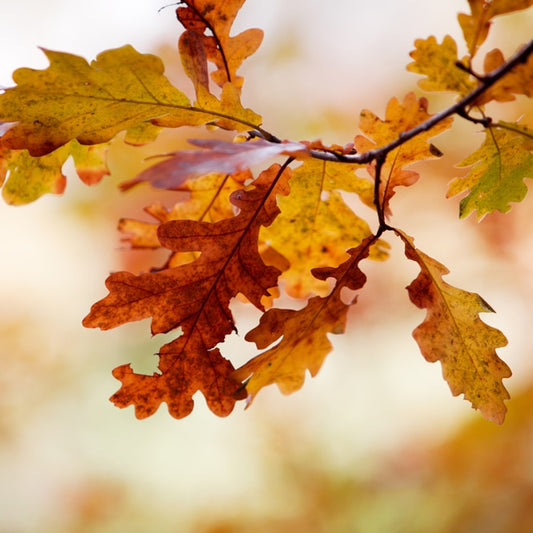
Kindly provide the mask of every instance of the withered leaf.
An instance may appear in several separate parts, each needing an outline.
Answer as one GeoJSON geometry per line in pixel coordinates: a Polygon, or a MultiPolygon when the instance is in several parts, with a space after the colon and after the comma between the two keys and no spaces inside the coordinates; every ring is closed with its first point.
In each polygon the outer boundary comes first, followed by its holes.
{"type": "Polygon", "coordinates": [[[221,88],[228,82],[238,89],[242,88],[243,78],[235,73],[244,60],[255,52],[263,40],[263,32],[259,29],[248,29],[235,36],[231,37],[230,32],[236,16],[245,0],[226,0],[222,2],[214,2],[210,0],[186,0],[180,3],[186,5],[177,8],[176,13],[179,20],[186,29],[186,35],[180,42],[180,51],[183,63],[188,65],[186,71],[197,87],[207,88],[205,81],[205,74],[207,70],[203,62],[203,56],[216,66],[216,70],[212,72],[211,77],[221,88]]]}
{"type": "MultiPolygon", "coordinates": [[[[256,179],[251,190],[232,192],[231,201],[240,210],[238,216],[212,223],[189,220],[175,220],[162,224],[157,231],[161,245],[175,252],[199,251],[200,255],[192,263],[136,276],[127,272],[114,273],[105,281],[110,294],[94,305],[83,323],[88,327],[112,328],[127,322],[152,316],[152,333],[163,333],[181,327],[182,335],[173,343],[162,349],[160,363],[161,377],[152,377],[150,387],[160,382],[162,389],[158,395],[139,396],[138,382],[129,371],[119,371],[125,379],[125,390],[120,397],[123,404],[134,403],[138,397],[144,402],[153,401],[147,411],[153,412],[161,399],[182,390],[187,397],[173,400],[184,406],[185,412],[190,406],[190,386],[184,384],[181,390],[176,383],[201,383],[200,391],[223,390],[212,385],[213,348],[236,328],[229,306],[231,299],[241,293],[259,309],[264,309],[261,299],[269,294],[268,289],[276,286],[280,270],[264,264],[257,247],[258,236],[261,225],[270,225],[279,212],[275,195],[288,193],[289,170],[274,164],[256,179]]],[[[222,396],[208,401],[215,405],[225,402],[229,393],[221,392],[222,396]]],[[[229,367],[224,363],[224,372],[219,378],[227,382],[229,367]]],[[[237,393],[235,387],[229,395],[237,393]]]]}

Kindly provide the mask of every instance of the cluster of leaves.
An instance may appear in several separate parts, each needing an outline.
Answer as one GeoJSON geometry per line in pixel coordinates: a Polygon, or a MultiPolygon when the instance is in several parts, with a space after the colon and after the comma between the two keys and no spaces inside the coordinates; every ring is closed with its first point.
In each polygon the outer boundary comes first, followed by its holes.
{"type": "Polygon", "coordinates": [[[504,419],[508,394],[501,381],[512,374],[495,350],[508,342],[501,332],[481,321],[478,313],[494,311],[479,295],[448,285],[443,279],[449,270],[415,246],[413,238],[391,224],[391,201],[398,186],[410,187],[419,177],[412,164],[440,156],[431,139],[451,127],[455,116],[483,125],[486,136],[482,146],[460,163],[469,173],[451,182],[448,195],[465,194],[459,206],[462,218],[475,211],[479,218],[495,210],[504,212],[526,195],[525,177],[533,177],[533,130],[524,124],[493,121],[485,112],[488,102],[508,102],[518,95],[533,96],[533,41],[508,59],[497,49],[486,54],[483,75],[473,71],[473,62],[495,16],[529,7],[533,0],[469,0],[471,14],[458,15],[469,54],[459,59],[453,38],[416,40],[408,70],[421,75],[420,88],[426,91],[451,91],[457,95],[456,103],[437,114],[430,115],[426,98],[409,93],[403,99],[391,98],[383,119],[368,110],[361,111],[358,134],[347,145],[324,146],[320,141],[304,142],[284,141],[262,128],[262,117],[240,104],[243,79],[236,73],[244,60],[259,48],[263,32],[253,28],[231,37],[232,23],[245,0],[182,0],[175,11],[184,30],[178,42],[183,69],[194,85],[196,101],[192,102],[166,79],[161,59],[126,46],[101,53],[90,65],[79,56],[44,50],[51,64],[46,70],[19,69],[13,75],[16,85],[0,94],[0,177],[5,201],[12,204],[28,203],[45,193],[61,193],[66,185],[61,166],[72,156],[79,178],[92,185],[108,173],[105,154],[112,138],[125,131],[125,142],[138,145],[153,141],[162,127],[203,126],[236,132],[235,143],[215,139],[190,141],[197,149],[169,153],[121,188],[127,189],[146,181],[156,188],[189,192],[187,199],[167,208],[157,204],[145,207],[153,222],[122,219],[118,225],[133,248],[169,250],[165,264],[145,273],[114,272],[106,280],[109,295],[94,304],[83,325],[105,329],[150,317],[152,334],[176,331],[176,337],[159,349],[159,373],[139,375],[126,363],[112,372],[123,385],[111,398],[118,407],[134,405],[137,418],[150,417],[164,401],[173,417],[182,418],[193,410],[193,395],[201,390],[211,410],[222,417],[229,414],[238,400],[250,402],[264,386],[275,384],[286,394],[301,388],[307,370],[314,377],[332,346],[328,336],[345,332],[348,311],[358,298],[345,296],[363,288],[366,278],[359,265],[364,259],[385,260],[389,246],[381,238],[386,231],[402,240],[406,258],[417,263],[421,271],[407,289],[411,302],[428,313],[413,335],[427,361],[439,361],[453,395],[463,394],[485,417],[500,424],[504,419]],[[230,306],[240,296],[262,312],[259,324],[244,337],[262,351],[236,370],[217,348],[237,328],[230,306]],[[375,211],[374,229],[344,202],[342,192],[353,193],[375,211]],[[304,300],[300,309],[275,307],[276,297],[283,293],[304,300]],[[274,157],[284,157],[255,176],[249,168],[274,157]]]}

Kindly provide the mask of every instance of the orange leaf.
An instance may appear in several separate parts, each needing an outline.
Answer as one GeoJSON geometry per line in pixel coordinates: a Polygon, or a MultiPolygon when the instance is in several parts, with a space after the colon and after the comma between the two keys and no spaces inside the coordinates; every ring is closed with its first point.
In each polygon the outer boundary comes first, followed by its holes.
{"type": "MultiPolygon", "coordinates": [[[[179,190],[190,192],[190,198],[176,204],[169,210],[159,203],[145,207],[145,211],[159,223],[141,221],[130,219],[120,219],[118,228],[125,236],[122,240],[129,243],[134,249],[154,249],[161,248],[161,244],[157,235],[159,224],[174,220],[180,220],[184,219],[214,222],[234,216],[234,208],[229,199],[232,192],[243,188],[246,181],[252,181],[253,176],[250,170],[229,175],[217,174],[210,174],[197,179],[187,181],[179,190]]],[[[165,264],[165,268],[173,267],[193,261],[199,256],[198,252],[172,252],[165,264]]]]}
{"type": "MultiPolygon", "coordinates": [[[[189,33],[184,42],[180,42],[180,51],[183,61],[191,67],[185,69],[197,87],[203,78],[204,69],[203,60],[194,59],[194,51],[199,49],[199,36],[203,46],[203,55],[217,67],[211,75],[212,79],[222,88],[228,81],[240,90],[244,79],[235,73],[245,59],[254,53],[262,42],[263,32],[258,29],[248,29],[234,37],[230,37],[231,27],[239,10],[245,0],[226,0],[222,2],[214,2],[210,0],[185,0],[186,7],[178,7],[176,11],[177,17],[189,33]],[[197,35],[191,40],[191,32],[197,35]]],[[[200,85],[207,88],[203,81],[200,85]]]]}
{"type": "MultiPolygon", "coordinates": [[[[514,100],[516,94],[522,94],[530,98],[533,97],[533,55],[530,55],[527,61],[516,66],[508,73],[500,79],[474,102],[478,105],[482,105],[493,100],[500,102],[506,102],[514,100]]],[[[506,61],[500,49],[495,49],[487,53],[484,62],[484,68],[485,74],[488,74],[502,65],[506,61]]]]}
{"type": "MultiPolygon", "coordinates": [[[[164,333],[180,327],[183,335],[162,349],[160,367],[163,377],[155,377],[149,384],[161,383],[162,389],[156,399],[138,392],[137,384],[130,388],[133,377],[123,371],[121,375],[127,376],[125,397],[121,396],[121,403],[125,405],[141,400],[150,405],[148,411],[153,413],[153,402],[160,398],[167,398],[170,390],[190,396],[190,387],[181,392],[175,390],[177,382],[182,383],[186,376],[189,383],[202,383],[202,392],[219,390],[221,397],[209,399],[210,405],[227,404],[227,393],[212,385],[213,378],[210,373],[214,365],[210,358],[215,357],[212,349],[236,328],[229,307],[230,300],[240,293],[260,309],[264,309],[261,300],[277,282],[280,271],[263,263],[257,247],[260,226],[271,224],[279,212],[276,203],[276,194],[288,194],[289,170],[274,164],[256,179],[251,190],[233,192],[231,202],[240,210],[238,216],[213,223],[185,220],[169,221],[158,228],[158,238],[163,246],[175,252],[199,251],[200,255],[194,262],[180,266],[136,276],[127,272],[114,273],[105,281],[110,294],[94,305],[83,323],[87,327],[112,328],[127,322],[152,316],[152,333],[164,333]]],[[[224,363],[224,372],[219,378],[227,381],[229,367],[224,363]]],[[[191,404],[185,397],[179,400],[186,407],[191,404]]]]}
{"type": "Polygon", "coordinates": [[[492,308],[477,294],[461,290],[451,286],[442,280],[442,276],[449,273],[448,269],[416,248],[412,238],[398,231],[396,233],[404,240],[406,257],[418,263],[421,269],[420,275],[407,287],[411,301],[418,307],[427,310],[425,321],[414,330],[413,335],[424,357],[430,362],[441,361],[443,376],[448,383],[453,395],[464,394],[464,398],[472,403],[473,408],[480,410],[484,417],[499,424],[503,423],[506,411],[505,401],[510,397],[501,380],[511,376],[510,368],[497,356],[495,349],[506,345],[507,341],[504,335],[498,330],[482,322],[478,316],[480,312],[494,312],[492,308]]]}
{"type": "Polygon", "coordinates": [[[481,45],[486,40],[491,24],[491,19],[497,16],[519,10],[525,9],[533,4],[533,0],[468,0],[470,6],[471,14],[470,15],[462,13],[458,14],[458,20],[463,32],[470,56],[474,56],[481,45]]]}
{"type": "MultiPolygon", "coordinates": [[[[354,140],[355,147],[361,152],[372,150],[385,145],[397,139],[402,133],[411,129],[433,116],[427,113],[428,101],[424,98],[417,99],[414,93],[408,93],[401,104],[395,97],[389,101],[386,111],[385,120],[382,120],[369,110],[363,110],[361,114],[360,129],[366,137],[359,135],[354,140]]],[[[397,186],[409,186],[415,183],[420,175],[416,172],[404,168],[417,161],[436,158],[438,153],[429,140],[450,127],[453,119],[450,117],[441,121],[431,129],[416,136],[390,152],[381,170],[380,201],[386,214],[390,214],[389,204],[397,186]]],[[[375,162],[367,166],[368,172],[375,178],[375,162]]]]}
{"type": "Polygon", "coordinates": [[[303,309],[298,310],[284,309],[270,309],[261,317],[259,325],[246,335],[246,340],[256,343],[259,349],[266,348],[281,338],[277,344],[249,361],[234,372],[233,377],[246,383],[246,389],[248,393],[248,405],[252,402],[255,396],[263,387],[276,383],[283,394],[289,394],[301,388],[304,382],[306,369],[313,377],[317,374],[326,356],[332,349],[328,334],[341,334],[345,330],[347,310],[356,301],[356,297],[346,305],[341,298],[341,291],[345,288],[352,290],[360,289],[366,283],[366,277],[359,267],[359,262],[368,256],[370,246],[375,240],[374,236],[366,239],[358,247],[348,251],[349,259],[336,268],[322,268],[312,271],[316,277],[323,280],[333,276],[337,282],[335,288],[327,297],[312,297],[303,309]]]}
{"type": "Polygon", "coordinates": [[[231,193],[244,187],[244,182],[252,180],[252,174],[248,170],[230,175],[218,174],[209,174],[200,178],[186,181],[178,190],[190,192],[189,198],[177,203],[169,210],[159,203],[153,204],[145,208],[145,212],[159,223],[141,221],[130,219],[120,219],[118,229],[126,235],[123,240],[130,243],[133,248],[157,248],[161,247],[157,234],[157,230],[160,224],[173,220],[179,220],[184,219],[213,222],[227,218],[231,218],[234,214],[232,205],[229,199],[231,193]]]}

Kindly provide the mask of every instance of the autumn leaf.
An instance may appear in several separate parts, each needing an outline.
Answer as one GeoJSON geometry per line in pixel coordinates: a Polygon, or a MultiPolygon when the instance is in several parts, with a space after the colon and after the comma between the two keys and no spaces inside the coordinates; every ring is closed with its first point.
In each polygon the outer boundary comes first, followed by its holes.
{"type": "MultiPolygon", "coordinates": [[[[271,224],[279,212],[275,196],[288,193],[289,170],[274,164],[259,176],[250,190],[238,190],[231,195],[231,201],[239,210],[238,216],[212,223],[192,220],[174,220],[161,225],[157,232],[161,245],[175,252],[201,251],[196,261],[179,266],[136,276],[128,272],[113,273],[107,280],[108,296],[95,304],[83,322],[86,327],[112,328],[124,323],[152,316],[152,334],[167,332],[180,327],[183,333],[176,341],[162,348],[160,363],[161,377],[155,377],[150,383],[161,383],[164,390],[158,395],[140,396],[150,413],[158,406],[157,398],[165,398],[169,387],[177,395],[176,382],[202,383],[202,389],[213,391],[211,369],[220,363],[212,364],[213,348],[236,328],[228,304],[237,294],[243,294],[255,307],[264,310],[261,299],[268,294],[268,289],[276,286],[280,271],[275,267],[265,265],[258,251],[257,244],[260,226],[271,224]]],[[[121,400],[122,404],[135,403],[146,377],[137,378],[124,369],[121,374],[127,379],[121,400]]],[[[188,387],[181,402],[185,412],[173,416],[185,416],[190,404],[188,387]]],[[[224,371],[219,377],[227,382],[229,367],[224,364],[224,371]]],[[[211,401],[216,403],[228,398],[225,392],[222,397],[211,401]]]]}
{"type": "Polygon", "coordinates": [[[471,14],[459,13],[458,20],[463,32],[464,38],[467,45],[470,57],[474,57],[478,49],[486,39],[491,25],[491,19],[496,16],[516,11],[525,9],[533,4],[533,0],[467,0],[470,6],[471,14]]]}
{"type": "Polygon", "coordinates": [[[217,67],[211,74],[211,78],[222,88],[228,82],[238,89],[242,88],[243,78],[235,73],[244,60],[255,52],[262,42],[263,32],[258,29],[248,29],[233,37],[230,36],[231,27],[239,10],[243,4],[245,0],[227,0],[223,2],[214,2],[210,0],[184,0],[185,7],[177,7],[176,13],[179,20],[187,30],[180,40],[179,46],[181,57],[187,73],[192,79],[196,89],[202,87],[209,92],[206,80],[207,68],[204,61],[208,60],[217,67]]]}
{"type": "Polygon", "coordinates": [[[101,145],[83,146],[75,140],[49,154],[38,157],[32,157],[27,150],[11,150],[4,148],[0,145],[0,184],[7,177],[2,193],[4,199],[8,204],[15,205],[25,204],[35,200],[44,194],[62,194],[66,185],[66,178],[63,173],[62,168],[68,158],[73,157],[76,172],[82,181],[88,185],[97,184],[109,172],[105,161],[107,149],[107,145],[101,145]]]}
{"type": "Polygon", "coordinates": [[[464,398],[472,403],[473,408],[480,410],[484,417],[499,424],[503,423],[506,411],[504,401],[510,397],[501,380],[511,376],[510,368],[496,355],[496,348],[506,346],[507,340],[501,332],[480,320],[478,315],[482,312],[495,312],[478,294],[465,291],[451,286],[442,280],[443,276],[449,273],[448,269],[416,248],[413,239],[401,232],[397,231],[404,243],[406,257],[419,264],[421,271],[417,278],[407,287],[410,299],[418,308],[427,309],[426,319],[414,330],[413,335],[418,344],[423,355],[430,362],[441,361],[443,378],[447,381],[453,395],[464,394],[464,398]]]}
{"type": "MultiPolygon", "coordinates": [[[[382,120],[369,110],[362,110],[360,120],[360,129],[365,136],[359,135],[355,137],[354,144],[358,151],[365,152],[385,145],[395,140],[404,132],[409,130],[432,117],[427,111],[428,101],[424,98],[417,99],[414,93],[408,93],[401,104],[396,98],[390,100],[386,110],[385,120],[382,120]]],[[[396,186],[410,186],[418,180],[419,174],[412,170],[408,170],[404,168],[418,161],[439,157],[438,152],[429,140],[450,127],[452,122],[451,116],[430,129],[419,134],[390,152],[381,168],[380,201],[384,212],[390,216],[389,202],[394,195],[396,186]]],[[[375,177],[375,161],[366,167],[371,176],[375,177]]]]}
{"type": "Polygon", "coordinates": [[[232,174],[236,172],[243,171],[276,155],[301,155],[306,156],[308,151],[305,145],[295,142],[274,143],[259,139],[248,142],[231,142],[207,139],[195,139],[188,142],[205,150],[183,150],[161,155],[166,159],[146,169],[133,179],[120,185],[122,189],[126,190],[142,182],[148,182],[156,187],[171,190],[179,190],[185,180],[213,173],[219,173],[232,174]]]}
{"type": "MultiPolygon", "coordinates": [[[[482,105],[494,100],[500,102],[514,101],[516,95],[522,94],[530,98],[533,97],[533,56],[529,56],[527,62],[519,64],[508,73],[500,79],[479,97],[476,101],[476,105],[482,105]]],[[[484,62],[484,68],[485,74],[488,74],[501,66],[505,63],[505,59],[500,49],[495,49],[487,53],[484,62]]]]}
{"type": "Polygon", "coordinates": [[[366,277],[359,267],[359,262],[368,256],[369,248],[376,238],[368,237],[356,248],[348,250],[349,259],[336,268],[324,268],[313,270],[314,275],[319,279],[324,280],[332,276],[336,281],[336,285],[330,294],[325,297],[316,296],[308,300],[307,305],[301,310],[272,308],[262,315],[259,325],[246,335],[246,340],[255,343],[258,349],[264,349],[279,340],[279,342],[266,351],[250,360],[232,374],[235,379],[245,382],[248,395],[248,406],[263,387],[276,383],[283,394],[289,394],[301,388],[304,382],[306,370],[314,377],[321,367],[326,356],[333,349],[327,334],[340,334],[344,332],[346,324],[346,315],[350,306],[356,302],[356,296],[347,305],[341,298],[342,289],[358,290],[364,286],[366,277]]]}
{"type": "Polygon", "coordinates": [[[533,132],[523,127],[521,131],[513,124],[500,123],[504,127],[492,127],[487,129],[485,140],[481,147],[461,162],[458,167],[471,167],[467,175],[463,177],[455,178],[450,184],[447,194],[448,198],[468,190],[467,196],[460,201],[460,216],[464,218],[469,215],[472,211],[476,211],[478,219],[496,210],[503,212],[510,211],[510,202],[521,202],[528,191],[523,179],[533,177],[533,159],[531,141],[533,137],[533,132]]]}
{"type": "Polygon", "coordinates": [[[233,365],[221,355],[218,349],[207,350],[201,343],[201,336],[195,334],[187,339],[181,338],[163,346],[159,353],[160,361],[159,365],[161,372],[150,375],[136,374],[129,365],[121,365],[113,370],[113,376],[122,382],[122,386],[110,399],[118,407],[123,408],[134,405],[136,418],[145,419],[156,412],[162,402],[167,403],[169,413],[174,417],[180,419],[190,414],[194,406],[193,395],[198,391],[202,392],[211,411],[220,416],[228,416],[232,411],[236,401],[245,397],[246,392],[240,389],[240,384],[232,377],[233,365]]]}
{"type": "MultiPolygon", "coordinates": [[[[0,97],[0,120],[15,123],[1,138],[2,146],[12,149],[27,149],[32,156],[43,156],[74,139],[87,145],[107,142],[120,132],[149,122],[162,127],[196,126],[212,122],[226,128],[241,130],[253,129],[260,125],[260,117],[242,107],[235,89],[228,85],[222,93],[220,101],[213,99],[209,108],[194,107],[182,92],[172,86],[163,73],[163,62],[155,56],[139,53],[129,46],[103,52],[90,65],[80,56],[44,50],[51,64],[46,70],[19,69],[12,75],[18,86],[5,90],[0,97]]],[[[137,128],[134,138],[138,144],[142,139],[137,128]]],[[[153,139],[153,129],[142,130],[153,139]]]]}
{"type": "MultiPolygon", "coordinates": [[[[294,171],[291,180],[291,195],[279,199],[280,214],[271,226],[262,229],[261,238],[274,248],[282,252],[291,265],[281,276],[285,289],[289,295],[296,297],[307,297],[311,294],[325,295],[331,289],[326,282],[318,279],[310,273],[313,268],[328,266],[337,266],[347,259],[346,250],[359,244],[372,233],[365,220],[355,214],[346,203],[337,189],[357,193],[363,197],[372,196],[373,185],[369,180],[357,177],[354,171],[362,165],[353,165],[309,159],[294,171]]],[[[384,259],[386,255],[385,248],[386,244],[381,241],[379,246],[371,248],[370,257],[376,259],[384,259]]]]}
{"type": "MultiPolygon", "coordinates": [[[[153,204],[145,208],[145,212],[149,214],[156,222],[148,222],[124,218],[119,221],[118,229],[124,234],[123,241],[129,243],[133,249],[154,249],[162,247],[157,235],[158,227],[163,223],[173,220],[180,220],[184,219],[212,222],[234,217],[234,207],[230,200],[230,195],[235,191],[244,188],[244,183],[254,178],[249,170],[232,174],[211,174],[192,180],[187,180],[179,190],[189,193],[189,197],[177,203],[169,210],[160,203],[153,204]]],[[[189,262],[197,258],[199,252],[180,252],[171,254],[165,266],[172,267],[189,262]]]]}
{"type": "Polygon", "coordinates": [[[415,50],[409,54],[415,61],[407,65],[406,70],[426,76],[417,83],[424,91],[449,91],[464,95],[476,88],[477,84],[476,80],[466,72],[456,66],[458,60],[456,41],[447,34],[440,45],[433,35],[425,39],[416,39],[415,44],[415,50]]]}

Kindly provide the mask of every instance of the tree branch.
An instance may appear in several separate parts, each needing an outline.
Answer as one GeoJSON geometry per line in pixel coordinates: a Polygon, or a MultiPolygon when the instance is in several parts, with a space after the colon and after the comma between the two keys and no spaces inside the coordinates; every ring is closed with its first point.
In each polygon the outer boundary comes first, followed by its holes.
{"type": "MultiPolygon", "coordinates": [[[[363,153],[353,154],[337,154],[316,150],[310,151],[312,157],[327,161],[364,164],[383,156],[421,133],[429,130],[441,121],[452,115],[456,114],[472,121],[466,111],[467,107],[512,69],[520,63],[525,63],[533,51],[533,39],[500,67],[483,77],[476,88],[450,107],[434,115],[429,119],[415,127],[400,134],[398,138],[386,145],[363,153]]],[[[484,123],[488,119],[482,119],[477,122],[484,123]]]]}

